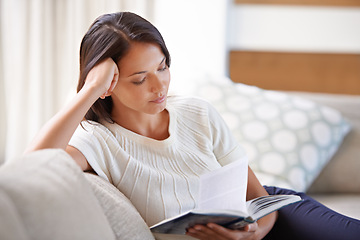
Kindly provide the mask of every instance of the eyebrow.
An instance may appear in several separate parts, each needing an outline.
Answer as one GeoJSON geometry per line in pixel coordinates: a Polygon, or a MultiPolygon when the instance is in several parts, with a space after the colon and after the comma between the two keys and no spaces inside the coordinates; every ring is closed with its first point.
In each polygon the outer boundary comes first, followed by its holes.
{"type": "MultiPolygon", "coordinates": [[[[143,74],[147,72],[148,71],[138,71],[140,72],[136,72],[128,76],[129,77],[139,74],[143,74]]],[[[160,65],[165,61],[166,57],[164,57],[159,64],[160,65]]]]}

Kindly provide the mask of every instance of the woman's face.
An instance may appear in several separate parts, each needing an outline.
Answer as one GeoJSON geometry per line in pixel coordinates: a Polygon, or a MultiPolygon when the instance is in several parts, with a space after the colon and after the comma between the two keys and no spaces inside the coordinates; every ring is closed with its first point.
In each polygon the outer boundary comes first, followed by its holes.
{"type": "Polygon", "coordinates": [[[169,84],[170,82],[170,73],[167,65],[165,56],[158,45],[154,44],[133,42],[131,45],[129,52],[118,62],[119,74],[119,80],[112,94],[115,111],[121,112],[122,114],[130,111],[151,114],[159,113],[165,109],[169,84]]]}

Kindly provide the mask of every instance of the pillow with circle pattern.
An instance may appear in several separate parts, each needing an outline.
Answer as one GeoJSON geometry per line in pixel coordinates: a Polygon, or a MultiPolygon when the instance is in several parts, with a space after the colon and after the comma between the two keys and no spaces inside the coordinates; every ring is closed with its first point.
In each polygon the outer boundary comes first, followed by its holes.
{"type": "Polygon", "coordinates": [[[236,138],[245,149],[249,158],[249,163],[262,184],[289,188],[299,191],[306,191],[337,150],[342,142],[344,137],[351,129],[350,125],[337,110],[313,102],[309,100],[278,91],[265,90],[257,87],[232,82],[229,78],[221,81],[211,81],[194,88],[194,94],[210,102],[220,113],[236,138]]]}

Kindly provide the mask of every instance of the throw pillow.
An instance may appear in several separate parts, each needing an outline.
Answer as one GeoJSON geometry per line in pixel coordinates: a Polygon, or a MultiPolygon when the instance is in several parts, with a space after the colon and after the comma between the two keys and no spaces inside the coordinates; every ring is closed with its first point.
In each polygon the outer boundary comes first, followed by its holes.
{"type": "Polygon", "coordinates": [[[350,131],[350,126],[339,112],[329,107],[317,104],[304,98],[297,97],[283,92],[266,90],[257,87],[233,82],[228,78],[220,80],[207,82],[195,88],[194,94],[207,100],[215,106],[226,122],[236,138],[245,149],[249,158],[249,164],[257,175],[262,184],[289,188],[299,191],[306,191],[307,189],[340,146],[344,137],[350,131]]]}

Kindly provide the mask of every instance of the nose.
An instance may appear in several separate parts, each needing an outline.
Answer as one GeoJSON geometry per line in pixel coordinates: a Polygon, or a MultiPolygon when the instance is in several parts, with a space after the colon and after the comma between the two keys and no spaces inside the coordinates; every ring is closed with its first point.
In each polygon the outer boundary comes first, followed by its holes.
{"type": "Polygon", "coordinates": [[[166,88],[165,83],[160,77],[155,74],[154,74],[151,79],[152,80],[151,83],[151,92],[155,93],[159,93],[161,92],[166,88]]]}

